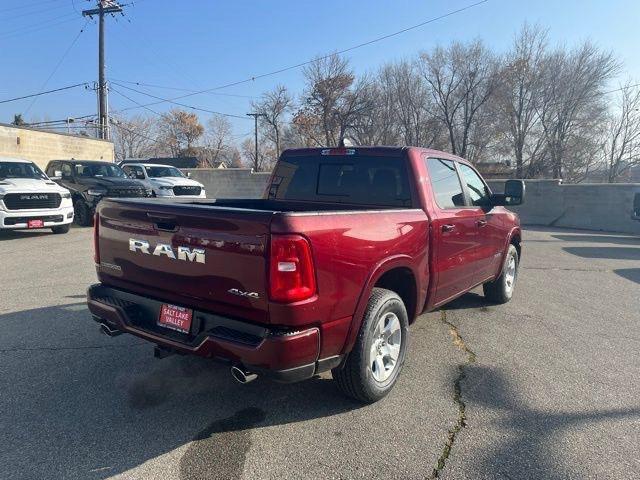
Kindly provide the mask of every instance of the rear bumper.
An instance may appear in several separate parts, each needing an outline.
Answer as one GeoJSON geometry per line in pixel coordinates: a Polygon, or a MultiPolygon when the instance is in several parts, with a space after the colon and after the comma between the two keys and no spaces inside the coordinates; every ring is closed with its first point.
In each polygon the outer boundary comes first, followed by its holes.
{"type": "Polygon", "coordinates": [[[0,229],[24,229],[28,228],[28,221],[35,219],[45,220],[43,228],[48,228],[68,224],[73,221],[74,215],[73,206],[66,206],[53,209],[31,210],[0,210],[0,229]]]}
{"type": "Polygon", "coordinates": [[[179,333],[157,325],[162,301],[141,296],[99,284],[89,287],[87,294],[88,307],[97,322],[106,324],[109,328],[132,334],[178,353],[191,354],[223,361],[235,365],[242,365],[248,370],[269,376],[278,381],[291,382],[307,379],[320,372],[337,366],[341,360],[341,356],[319,359],[320,345],[320,330],[314,327],[295,331],[282,331],[198,310],[193,310],[193,320],[190,334],[179,333]]]}

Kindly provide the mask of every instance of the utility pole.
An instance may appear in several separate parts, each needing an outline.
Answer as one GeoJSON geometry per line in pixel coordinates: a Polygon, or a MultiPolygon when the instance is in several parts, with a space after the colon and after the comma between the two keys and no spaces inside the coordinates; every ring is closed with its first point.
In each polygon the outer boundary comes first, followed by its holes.
{"type": "Polygon", "coordinates": [[[265,114],[255,112],[257,113],[248,113],[245,115],[254,117],[255,123],[255,127],[254,131],[255,137],[255,153],[254,162],[255,170],[257,170],[258,164],[258,154],[259,150],[258,145],[258,118],[261,116],[266,116],[265,114]]]}
{"type": "Polygon", "coordinates": [[[107,95],[107,88],[105,76],[105,25],[104,16],[107,14],[122,13],[122,7],[114,0],[98,0],[97,8],[83,11],[82,14],[91,18],[97,14],[99,18],[98,72],[98,85],[97,87],[99,100],[98,103],[98,120],[99,138],[109,140],[109,125],[107,95]]]}

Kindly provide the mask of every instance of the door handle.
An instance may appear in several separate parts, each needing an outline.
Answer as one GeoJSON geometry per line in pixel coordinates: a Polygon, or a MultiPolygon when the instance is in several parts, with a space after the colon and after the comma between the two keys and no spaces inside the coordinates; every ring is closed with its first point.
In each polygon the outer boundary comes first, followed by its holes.
{"type": "Polygon", "coordinates": [[[485,220],[478,220],[476,223],[479,228],[483,227],[487,225],[487,221],[485,220]]]}
{"type": "Polygon", "coordinates": [[[454,229],[455,231],[455,225],[451,224],[443,224],[441,228],[442,232],[452,232],[454,229]]]}

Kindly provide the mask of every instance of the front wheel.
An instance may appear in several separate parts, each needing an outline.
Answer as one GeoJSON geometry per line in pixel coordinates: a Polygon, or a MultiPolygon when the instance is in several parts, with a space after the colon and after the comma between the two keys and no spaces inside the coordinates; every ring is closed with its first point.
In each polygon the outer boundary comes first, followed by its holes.
{"type": "Polygon", "coordinates": [[[518,253],[514,245],[510,244],[503,266],[501,275],[493,281],[483,284],[483,291],[486,298],[491,301],[500,304],[504,304],[511,300],[518,274],[519,260],[518,253]]]}
{"type": "Polygon", "coordinates": [[[408,316],[403,301],[395,292],[380,288],[374,288],[370,297],[360,330],[354,347],[343,366],[332,371],[333,378],[343,393],[365,403],[373,403],[385,397],[396,383],[404,363],[408,339],[408,316]]]}
{"type": "Polygon", "coordinates": [[[89,206],[81,199],[79,199],[74,202],[74,214],[76,223],[80,226],[87,227],[93,225],[93,218],[91,210],[89,206]]]}

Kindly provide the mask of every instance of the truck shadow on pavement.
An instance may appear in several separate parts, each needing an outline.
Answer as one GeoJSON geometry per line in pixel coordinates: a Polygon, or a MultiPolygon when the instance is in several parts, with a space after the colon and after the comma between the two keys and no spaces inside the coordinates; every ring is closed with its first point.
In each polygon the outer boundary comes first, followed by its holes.
{"type": "Polygon", "coordinates": [[[615,235],[610,234],[592,235],[562,234],[554,234],[550,237],[567,242],[579,242],[598,243],[640,246],[640,237],[615,235]]]}
{"type": "Polygon", "coordinates": [[[628,269],[614,269],[614,273],[626,279],[634,282],[640,284],[640,268],[630,268],[628,269]]]}
{"type": "Polygon", "coordinates": [[[246,455],[251,445],[250,430],[255,427],[286,424],[331,416],[359,408],[358,404],[342,396],[329,380],[318,377],[300,384],[285,385],[259,379],[247,385],[239,385],[232,379],[228,368],[202,358],[174,356],[161,360],[153,359],[152,345],[126,334],[113,339],[99,335],[83,302],[0,315],[3,334],[0,339],[0,439],[4,447],[0,451],[0,464],[5,478],[107,478],[140,466],[148,461],[186,445],[179,461],[180,478],[238,478],[242,472],[246,455]]]}
{"type": "Polygon", "coordinates": [[[628,247],[563,247],[563,251],[583,258],[594,259],[632,260],[640,260],[640,244],[638,248],[628,247]]]}
{"type": "Polygon", "coordinates": [[[575,430],[579,425],[600,421],[640,417],[640,406],[595,410],[582,412],[553,410],[547,411],[530,407],[519,397],[518,392],[499,369],[478,365],[470,365],[464,369],[468,379],[464,380],[462,397],[468,408],[468,424],[474,425],[474,417],[479,410],[488,408],[495,413],[484,418],[494,418],[489,428],[503,433],[495,437],[496,445],[481,451],[475,450],[478,462],[473,459],[467,459],[474,463],[474,475],[478,478],[508,478],[555,479],[580,478],[578,471],[581,465],[572,465],[571,471],[564,471],[569,462],[564,456],[561,444],[556,445],[557,438],[568,430],[575,430]]]}

